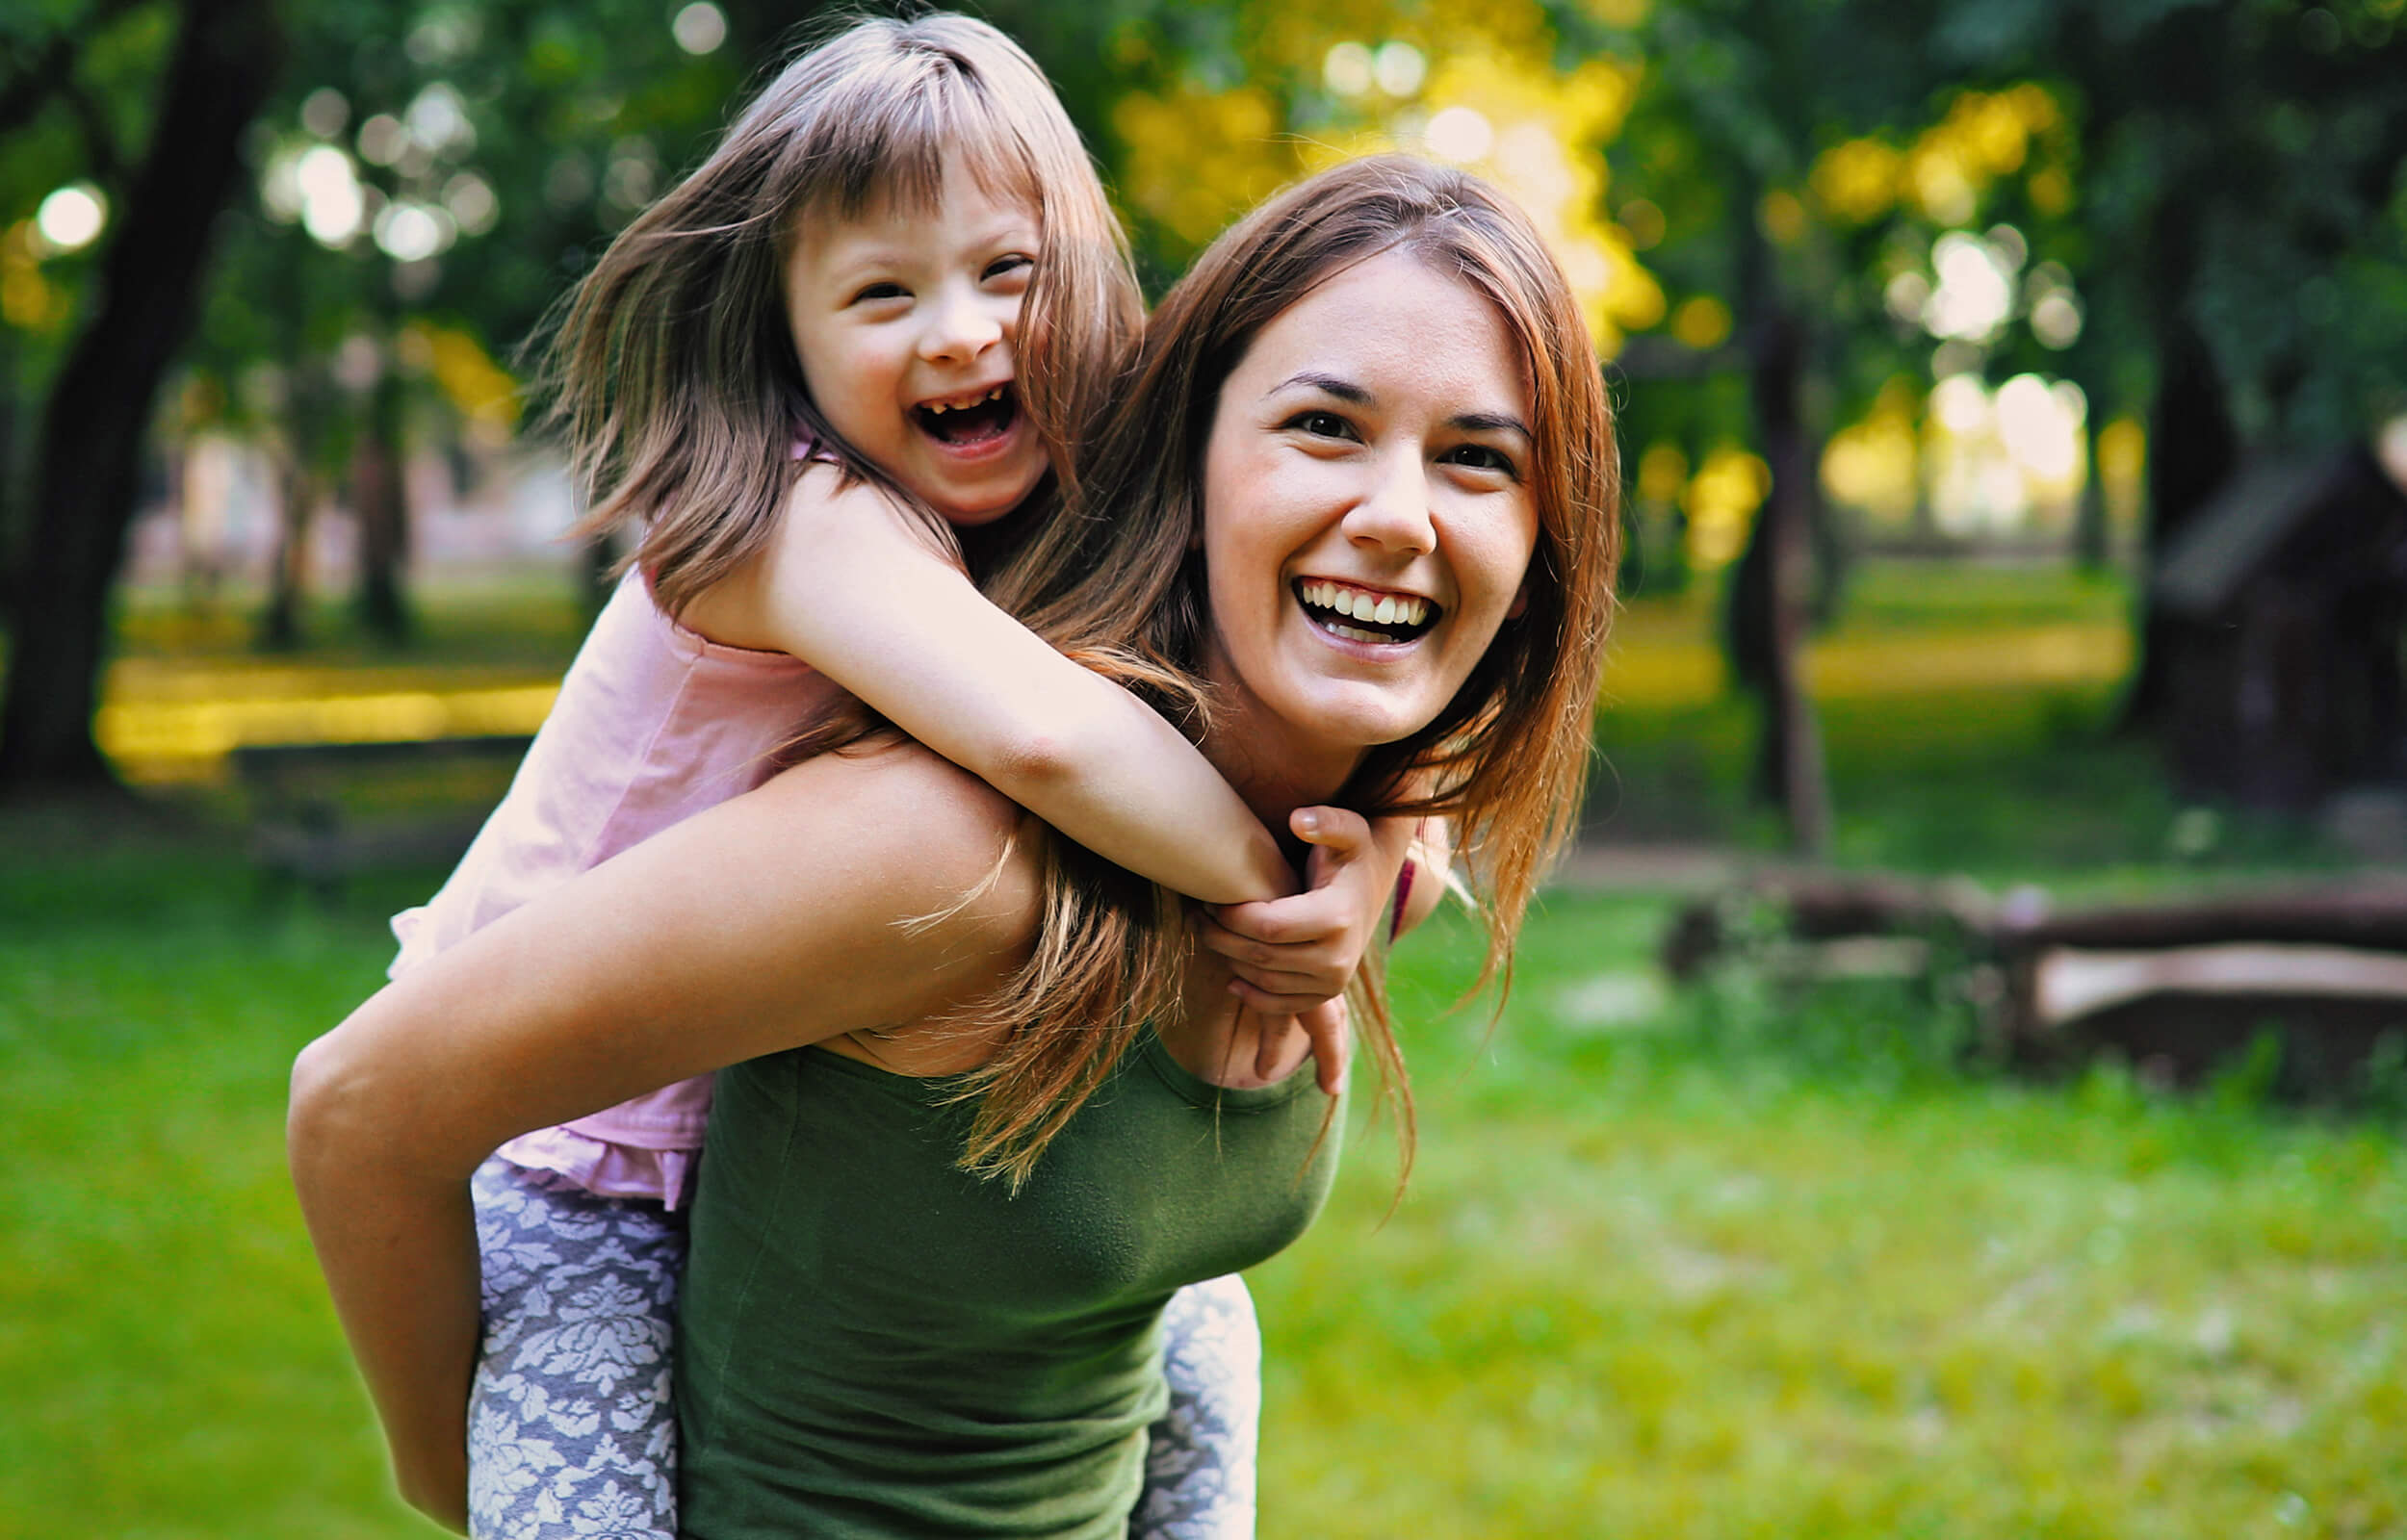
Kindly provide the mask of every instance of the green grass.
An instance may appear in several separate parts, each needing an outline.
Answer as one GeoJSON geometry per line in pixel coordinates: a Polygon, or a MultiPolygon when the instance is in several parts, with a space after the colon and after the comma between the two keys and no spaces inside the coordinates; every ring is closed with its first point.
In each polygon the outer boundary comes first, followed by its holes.
{"type": "MultiPolygon", "coordinates": [[[[1553,895],[1530,922],[1504,1022],[1441,1010],[1471,970],[1474,939],[1458,918],[1402,949],[1395,983],[1422,1112],[1421,1164],[1392,1218],[1393,1159],[1378,1134],[1357,1144],[1320,1226],[1254,1277],[1267,1328],[1264,1536],[2000,1537],[2406,1536],[2407,1167],[2394,1123],[2267,1109],[2236,1078],[2217,1095],[2167,1098],[2109,1065],[2057,1087],[1961,1070],[1944,1052],[1946,1021],[1881,986],[1787,1000],[1744,979],[1675,995],[1650,966],[1666,899],[1553,895]]],[[[291,1055],[376,986],[392,947],[382,918],[431,890],[441,872],[388,873],[325,911],[261,897],[217,799],[192,792],[190,823],[0,821],[0,1127],[11,1129],[12,1210],[0,1242],[0,1534],[259,1539],[432,1535],[388,1496],[378,1443],[322,1292],[281,1168],[280,1107],[291,1055]]],[[[2106,734],[2112,680],[1906,695],[1834,691],[1824,703],[1842,861],[2111,893],[2330,865],[2335,857],[2304,830],[2221,816],[2205,841],[2145,748],[2106,734]]],[[[135,605],[124,655],[138,682],[300,669],[351,680],[395,668],[474,680],[556,669],[575,636],[574,609],[472,596],[428,607],[429,649],[393,661],[351,639],[298,659],[251,659],[237,632],[135,605]]],[[[1619,835],[1772,846],[1774,831],[1742,797],[1747,713],[1675,680],[1600,717],[1619,835]]],[[[2097,625],[2122,604],[2119,589],[2041,573],[1860,572],[1841,638],[1900,648],[1982,627],[2097,625]]],[[[1633,606],[1630,647],[1695,650],[1702,613],[1694,598],[1633,606]]]]}
{"type": "MultiPolygon", "coordinates": [[[[2304,1118],[2236,1100],[2162,1100],[2111,1071],[2058,1090],[1952,1073],[1833,1019],[1914,1022],[1902,1000],[1765,1006],[1667,996],[1646,962],[1664,911],[1656,900],[1553,898],[1530,926],[1512,1009],[1492,1039],[1480,1013],[1440,1014],[1473,959],[1459,921],[1405,950],[1397,979],[1422,1101],[1423,1157],[1401,1209],[1383,1224],[1395,1173],[1380,1138],[1358,1145],[1320,1227],[1255,1278],[1269,1334],[1264,1536],[2376,1535],[2407,1533],[2407,1472],[2394,1436],[2407,1413],[2395,1304],[2407,1288],[2407,1158],[2381,1125],[2304,1118]]],[[[293,1051],[375,986],[389,949],[380,919],[438,874],[397,874],[324,912],[258,898],[233,846],[210,836],[9,826],[0,899],[0,1121],[13,1130],[13,1220],[0,1230],[0,1533],[168,1537],[398,1536],[428,1532],[387,1497],[376,1444],[312,1266],[280,1164],[282,1081],[293,1051]]]]}
{"type": "MultiPolygon", "coordinates": [[[[2246,1103],[2159,1099],[2109,1068],[2061,1090],[1938,1071],[1911,1053],[1830,1043],[1883,1001],[1825,1002],[1715,1031],[1695,1002],[1660,998],[1645,961],[1661,912],[1645,900],[1557,900],[1532,924],[1506,1025],[1483,1045],[1478,1013],[1413,1031],[1424,1153],[1402,1209],[1383,1225],[1394,1171],[1384,1146],[1358,1147],[1319,1228],[1255,1275],[1268,1341],[1264,1535],[2018,1536],[2394,1535],[2407,1532],[2407,1472],[2394,1433],[2407,1410],[2395,1304],[2407,1283],[2407,1160],[2388,1128],[2285,1116],[2246,1103]]],[[[1403,976],[1406,1017],[1426,1022],[1469,953],[1458,927],[1403,976]]]]}

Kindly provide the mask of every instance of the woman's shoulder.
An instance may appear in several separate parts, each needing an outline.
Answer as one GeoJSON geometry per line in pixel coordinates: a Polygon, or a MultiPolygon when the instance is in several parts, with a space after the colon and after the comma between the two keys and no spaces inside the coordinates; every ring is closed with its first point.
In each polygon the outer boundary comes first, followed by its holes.
{"type": "Polygon", "coordinates": [[[749,795],[767,810],[806,813],[823,830],[833,822],[852,847],[843,867],[907,903],[925,901],[926,913],[1005,926],[1032,934],[1041,900],[1043,829],[1027,812],[980,779],[907,737],[884,735],[795,764],[749,795]]]}

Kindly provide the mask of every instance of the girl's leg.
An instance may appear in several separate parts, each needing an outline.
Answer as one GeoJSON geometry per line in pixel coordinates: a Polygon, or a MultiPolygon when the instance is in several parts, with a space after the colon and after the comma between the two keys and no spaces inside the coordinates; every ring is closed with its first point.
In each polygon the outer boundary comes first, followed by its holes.
{"type": "Polygon", "coordinates": [[[653,1202],[598,1197],[494,1158],[472,1180],[482,1265],[484,1332],[469,1407],[470,1532],[473,1540],[552,1540],[556,1537],[603,1536],[609,1540],[672,1540],[675,1534],[676,1428],[670,1373],[674,1301],[686,1245],[684,1219],[653,1202]]]}
{"type": "Polygon", "coordinates": [[[1145,1487],[1129,1527],[1130,1540],[1252,1540],[1256,1497],[1255,1459],[1261,1399],[1259,1328],[1251,1297],[1241,1278],[1232,1274],[1179,1290],[1165,1312],[1165,1373],[1171,1391],[1168,1411],[1151,1429],[1145,1487]]]}

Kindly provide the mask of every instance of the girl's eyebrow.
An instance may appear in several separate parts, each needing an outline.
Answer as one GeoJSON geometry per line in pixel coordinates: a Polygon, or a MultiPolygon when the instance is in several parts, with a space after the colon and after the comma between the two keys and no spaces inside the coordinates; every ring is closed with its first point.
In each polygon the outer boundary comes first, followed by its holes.
{"type": "MultiPolygon", "coordinates": [[[[1307,371],[1291,376],[1272,389],[1270,396],[1297,385],[1307,386],[1353,404],[1367,406],[1375,404],[1375,395],[1366,389],[1341,377],[1307,371]]],[[[1534,434],[1522,420],[1509,413],[1466,412],[1445,418],[1446,425],[1461,430],[1474,432],[1510,432],[1534,441],[1534,434]]]]}

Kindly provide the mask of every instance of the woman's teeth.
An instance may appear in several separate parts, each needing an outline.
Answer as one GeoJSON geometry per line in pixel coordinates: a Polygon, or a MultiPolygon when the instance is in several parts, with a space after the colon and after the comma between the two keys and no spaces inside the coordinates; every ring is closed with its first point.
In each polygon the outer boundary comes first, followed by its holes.
{"type": "Polygon", "coordinates": [[[1399,624],[1410,627],[1419,626],[1426,616],[1429,602],[1413,596],[1375,595],[1331,582],[1321,581],[1301,584],[1301,596],[1307,603],[1340,615],[1384,624],[1399,624]]]}
{"type": "Polygon", "coordinates": [[[1413,640],[1432,617],[1435,607],[1429,601],[1411,595],[1377,594],[1327,580],[1307,580],[1296,584],[1296,593],[1313,623],[1334,635],[1368,644],[1397,644],[1413,640]]]}

